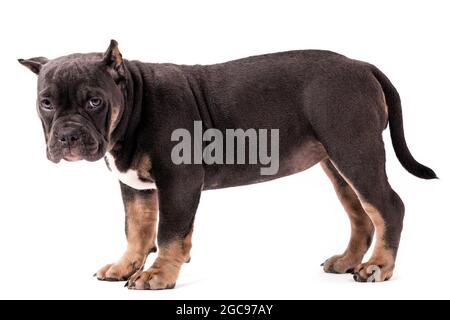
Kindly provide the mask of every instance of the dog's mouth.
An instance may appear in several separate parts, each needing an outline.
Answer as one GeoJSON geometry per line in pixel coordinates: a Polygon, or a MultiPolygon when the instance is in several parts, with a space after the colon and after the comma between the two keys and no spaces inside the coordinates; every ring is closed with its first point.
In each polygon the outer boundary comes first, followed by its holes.
{"type": "Polygon", "coordinates": [[[103,136],[96,132],[89,133],[88,130],[82,129],[76,133],[76,138],[72,135],[64,135],[61,137],[60,130],[55,130],[55,133],[52,133],[51,137],[48,141],[47,146],[47,158],[54,163],[59,163],[62,159],[71,162],[83,160],[92,161],[96,161],[104,157],[107,143],[103,136]]]}
{"type": "Polygon", "coordinates": [[[82,144],[76,146],[62,147],[56,145],[52,145],[47,147],[47,156],[49,160],[55,163],[59,163],[61,160],[65,160],[71,162],[83,160],[92,161],[96,161],[104,157],[105,152],[102,147],[103,143],[99,143],[87,144],[80,143],[82,144]]]}
{"type": "Polygon", "coordinates": [[[83,156],[79,147],[72,147],[74,148],[67,147],[69,148],[64,148],[62,151],[62,159],[63,159],[70,162],[75,161],[79,161],[83,159],[83,156]]]}

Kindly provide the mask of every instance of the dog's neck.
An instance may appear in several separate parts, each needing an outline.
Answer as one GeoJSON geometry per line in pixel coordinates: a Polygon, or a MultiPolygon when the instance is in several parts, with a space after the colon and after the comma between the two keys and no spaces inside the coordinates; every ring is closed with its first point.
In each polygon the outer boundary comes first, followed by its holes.
{"type": "Polygon", "coordinates": [[[136,147],[137,135],[137,128],[140,124],[142,108],[144,101],[144,79],[142,71],[144,64],[137,62],[124,60],[126,75],[122,83],[120,83],[123,96],[124,105],[119,116],[118,123],[110,137],[110,152],[116,160],[117,167],[121,170],[127,169],[131,164],[136,147]]]}

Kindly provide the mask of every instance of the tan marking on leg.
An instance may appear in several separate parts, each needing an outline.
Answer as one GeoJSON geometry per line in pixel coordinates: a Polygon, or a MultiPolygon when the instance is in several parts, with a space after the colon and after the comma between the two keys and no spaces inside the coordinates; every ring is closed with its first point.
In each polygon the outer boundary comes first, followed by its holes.
{"type": "Polygon", "coordinates": [[[353,190],[351,186],[338,180],[343,178],[339,176],[339,172],[332,166],[331,162],[325,163],[326,160],[321,162],[321,166],[331,181],[339,199],[349,217],[351,225],[351,237],[347,248],[343,254],[334,256],[326,260],[324,264],[324,268],[325,272],[338,273],[344,273],[349,271],[360,264],[370,245],[370,241],[373,234],[374,228],[372,223],[369,217],[364,210],[356,194],[353,190]]]}
{"type": "Polygon", "coordinates": [[[360,265],[356,269],[355,280],[364,282],[368,280],[374,282],[384,281],[390,279],[392,276],[395,265],[394,253],[386,247],[384,238],[385,232],[385,223],[378,209],[377,209],[372,205],[366,202],[362,201],[362,205],[375,226],[376,234],[376,239],[374,251],[369,261],[360,265]],[[380,271],[374,270],[372,266],[377,266],[380,271]]]}
{"type": "Polygon", "coordinates": [[[156,251],[156,232],[158,208],[157,197],[156,191],[145,197],[134,197],[126,201],[125,205],[127,217],[127,237],[128,245],[126,250],[121,259],[116,263],[105,266],[96,273],[97,278],[101,280],[108,280],[112,281],[127,280],[133,274],[143,268],[147,257],[150,252],[156,251]]]}
{"type": "Polygon", "coordinates": [[[385,244],[384,238],[385,232],[385,223],[378,209],[366,201],[364,199],[358,192],[352,183],[334,166],[336,169],[350,186],[357,196],[364,210],[367,214],[372,222],[375,229],[376,238],[374,250],[371,257],[368,262],[360,264],[354,269],[354,279],[359,282],[379,282],[388,280],[392,277],[395,266],[395,259],[394,254],[385,244]]]}
{"type": "Polygon", "coordinates": [[[137,273],[130,278],[128,282],[128,289],[138,289],[136,290],[151,289],[155,290],[162,289],[170,289],[174,287],[182,265],[189,260],[189,253],[192,246],[192,231],[183,239],[178,239],[159,247],[159,254],[152,266],[146,271],[137,273]]]}
{"type": "Polygon", "coordinates": [[[152,166],[150,156],[147,154],[143,154],[139,159],[136,168],[138,176],[139,177],[143,179],[152,179],[150,172],[152,166]]]}
{"type": "Polygon", "coordinates": [[[158,200],[157,191],[153,191],[148,197],[137,197],[126,204],[127,220],[127,230],[128,250],[134,252],[147,254],[151,250],[155,248],[157,219],[158,213],[158,200]]]}

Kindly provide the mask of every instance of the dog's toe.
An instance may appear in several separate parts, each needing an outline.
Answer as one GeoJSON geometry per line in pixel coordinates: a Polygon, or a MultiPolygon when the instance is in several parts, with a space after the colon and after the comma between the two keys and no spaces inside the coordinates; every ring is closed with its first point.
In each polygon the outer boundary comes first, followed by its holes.
{"type": "Polygon", "coordinates": [[[126,287],[131,290],[152,290],[173,289],[175,286],[175,282],[167,278],[163,273],[156,269],[148,269],[150,270],[135,273],[133,276],[131,276],[126,284],[126,287]]]}
{"type": "Polygon", "coordinates": [[[389,268],[385,266],[371,263],[363,263],[356,268],[353,274],[353,279],[357,282],[381,282],[389,280],[391,277],[393,268],[389,268]]]}
{"type": "Polygon", "coordinates": [[[141,263],[131,262],[122,260],[117,263],[113,264],[109,264],[100,269],[95,275],[98,280],[105,281],[125,281],[138,270],[140,269],[141,263]]]}
{"type": "Polygon", "coordinates": [[[326,273],[342,274],[351,272],[360,261],[358,261],[353,257],[346,255],[337,255],[328,259],[321,265],[326,273]]]}

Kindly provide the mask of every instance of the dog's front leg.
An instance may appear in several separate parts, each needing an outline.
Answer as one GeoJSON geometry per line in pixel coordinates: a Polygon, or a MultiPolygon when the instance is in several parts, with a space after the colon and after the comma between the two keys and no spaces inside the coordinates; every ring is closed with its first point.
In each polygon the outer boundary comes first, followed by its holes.
{"type": "Polygon", "coordinates": [[[96,277],[100,280],[115,281],[125,281],[136,272],[143,269],[147,257],[150,252],[156,251],[156,228],[158,207],[157,192],[155,189],[145,190],[135,190],[120,182],[121,189],[126,215],[125,231],[128,243],[127,248],[121,259],[117,263],[109,264],[102,268],[96,273],[96,277]]]}
{"type": "Polygon", "coordinates": [[[196,183],[190,179],[185,179],[176,184],[171,183],[165,186],[158,186],[159,201],[160,209],[158,233],[158,246],[159,252],[157,257],[153,264],[148,270],[134,274],[129,280],[127,284],[127,288],[140,290],[147,289],[169,289],[174,287],[176,282],[182,265],[190,259],[191,240],[192,236],[194,219],[200,197],[201,189],[201,184],[196,183]]]}

